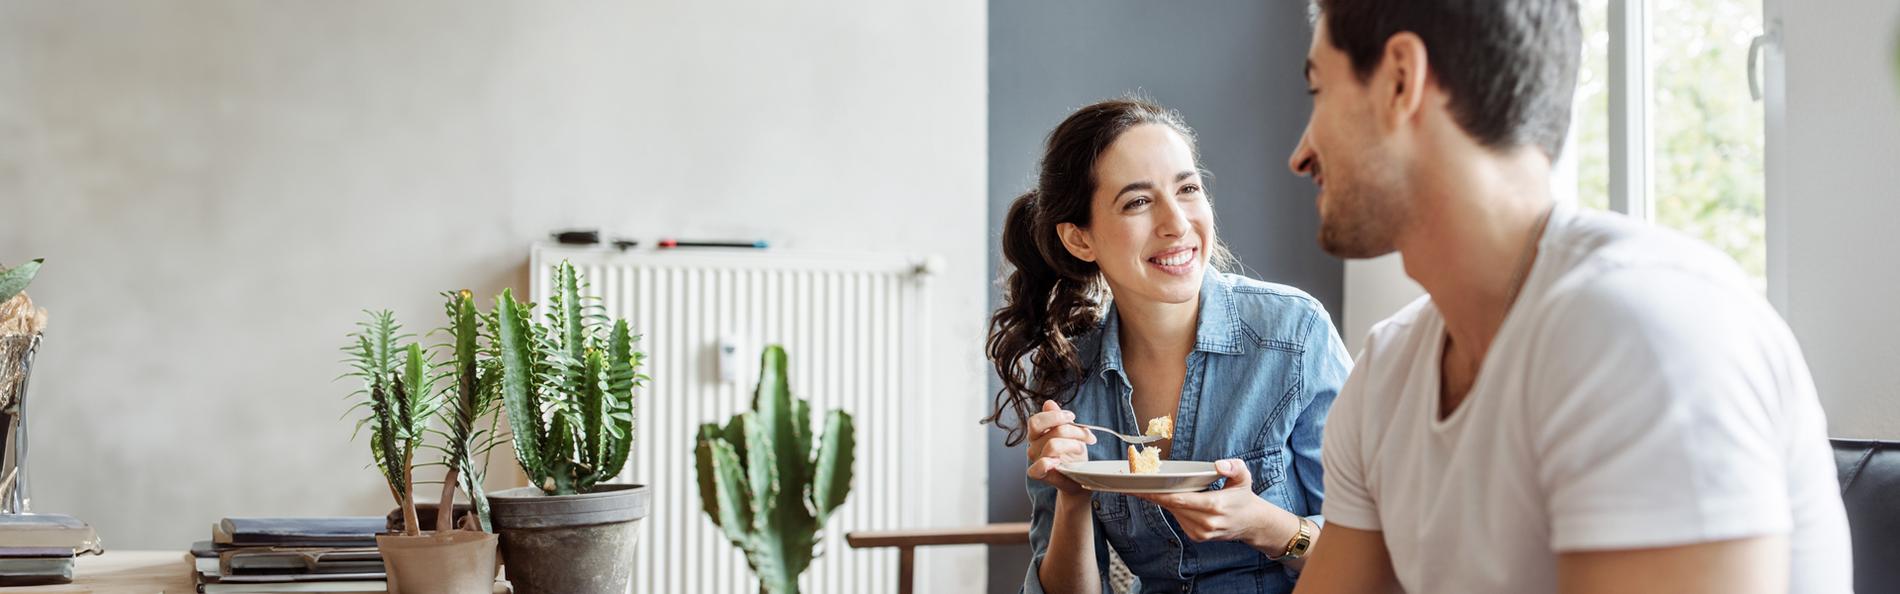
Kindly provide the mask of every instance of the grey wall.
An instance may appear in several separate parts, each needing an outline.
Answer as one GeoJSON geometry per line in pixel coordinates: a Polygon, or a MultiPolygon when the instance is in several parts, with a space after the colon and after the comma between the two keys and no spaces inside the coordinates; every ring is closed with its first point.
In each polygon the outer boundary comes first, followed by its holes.
{"type": "MultiPolygon", "coordinates": [[[[53,316],[31,385],[34,509],[73,513],[96,524],[111,549],[182,549],[224,515],[380,514],[392,506],[361,440],[352,442],[337,347],[363,308],[391,308],[416,331],[439,323],[438,291],[468,287],[487,297],[509,286],[524,291],[528,244],[557,226],[599,226],[635,237],[761,237],[791,249],[937,254],[946,266],[933,284],[932,393],[905,395],[932,404],[930,418],[977,418],[984,381],[980,349],[984,303],[984,3],[835,0],[791,4],[768,2],[287,1],[130,2],[31,0],[0,3],[0,260],[48,259],[31,293],[53,316]]],[[[981,457],[967,456],[918,476],[936,494],[922,526],[982,522],[981,457]]],[[[951,548],[919,555],[919,580],[932,592],[974,592],[985,560],[974,548],[951,548]]],[[[977,450],[985,435],[972,421],[923,437],[951,452],[977,450]]],[[[498,456],[493,474],[505,477],[512,462],[498,456]]]]}
{"type": "MultiPolygon", "coordinates": [[[[1072,110],[1090,102],[1137,90],[1181,112],[1198,133],[1204,166],[1216,175],[1212,188],[1220,234],[1256,277],[1302,288],[1319,298],[1339,322],[1343,266],[1317,248],[1313,186],[1287,172],[1285,162],[1304,126],[1308,110],[1301,72],[1309,38],[1304,2],[1233,1],[1175,4],[1088,0],[1017,2],[992,0],[989,13],[989,237],[991,270],[1000,270],[1000,228],[1009,203],[1032,184],[1044,136],[1072,110]]],[[[989,454],[989,511],[991,522],[1023,521],[1028,513],[1023,476],[1025,461],[1021,448],[1004,448],[1002,432],[993,430],[989,454]]],[[[990,556],[990,592],[1014,592],[1023,575],[1029,550],[1019,547],[993,547],[990,556]]],[[[997,304],[996,288],[991,286],[991,304],[997,304]]]]}

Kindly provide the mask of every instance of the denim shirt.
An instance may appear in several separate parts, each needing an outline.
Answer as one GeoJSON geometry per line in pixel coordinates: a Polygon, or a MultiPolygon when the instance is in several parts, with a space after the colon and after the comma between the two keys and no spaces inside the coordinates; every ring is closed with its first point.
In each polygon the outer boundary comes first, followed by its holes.
{"type": "MultiPolygon", "coordinates": [[[[1298,289],[1209,270],[1202,286],[1195,346],[1189,357],[1174,422],[1170,459],[1208,461],[1237,457],[1247,465],[1256,495],[1279,507],[1322,524],[1321,435],[1328,410],[1352,363],[1321,304],[1298,289]]],[[[1295,574],[1243,542],[1191,542],[1170,512],[1127,494],[1091,493],[1096,562],[1105,592],[1108,588],[1108,549],[1111,545],[1137,579],[1140,592],[1287,593],[1293,589],[1295,574]]],[[[1081,423],[1100,425],[1128,434],[1141,434],[1146,424],[1137,420],[1131,402],[1132,387],[1123,370],[1116,309],[1112,305],[1097,329],[1076,342],[1087,368],[1067,406],[1081,423]]],[[[1022,592],[1043,593],[1038,574],[1052,530],[1057,491],[1045,483],[1030,478],[1032,558],[1022,592]]],[[[1088,448],[1089,460],[1118,460],[1127,457],[1118,441],[1106,437],[1088,448]]]]}

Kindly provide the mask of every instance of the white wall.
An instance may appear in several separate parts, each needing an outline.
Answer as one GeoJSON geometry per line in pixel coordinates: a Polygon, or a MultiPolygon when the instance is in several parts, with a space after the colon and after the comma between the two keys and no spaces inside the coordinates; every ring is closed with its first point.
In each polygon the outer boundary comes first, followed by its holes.
{"type": "Polygon", "coordinates": [[[1824,4],[1771,0],[1770,19],[1778,12],[1783,25],[1780,71],[1785,74],[1784,101],[1778,107],[1771,96],[1769,188],[1771,204],[1770,253],[1785,265],[1769,270],[1786,293],[1777,303],[1801,342],[1828,415],[1831,435],[1900,440],[1900,282],[1900,245],[1895,245],[1895,229],[1900,227],[1900,82],[1893,60],[1900,34],[1900,5],[1890,0],[1842,0],[1824,4]],[[1778,127],[1771,117],[1778,108],[1784,120],[1778,127]]]}
{"type": "Polygon", "coordinates": [[[1372,327],[1424,294],[1424,290],[1404,273],[1402,257],[1396,253],[1369,260],[1349,260],[1345,262],[1344,285],[1344,303],[1342,337],[1349,351],[1357,358],[1372,327]]]}
{"type": "MultiPolygon", "coordinates": [[[[35,510],[71,512],[97,525],[110,548],[183,548],[226,515],[381,513],[391,505],[361,441],[351,442],[337,347],[363,308],[392,308],[416,330],[439,323],[438,291],[466,287],[486,296],[525,285],[527,245],[557,226],[597,226],[635,237],[763,237],[789,248],[941,254],[949,264],[935,289],[934,393],[909,395],[941,406],[943,446],[972,456],[929,475],[941,483],[934,524],[983,522],[981,435],[985,217],[985,4],[979,1],[537,3],[485,1],[119,2],[36,0],[0,4],[0,260],[48,259],[31,293],[53,313],[31,393],[35,510]]],[[[923,554],[920,583],[954,585],[983,571],[981,551],[949,549],[923,554]]]]}

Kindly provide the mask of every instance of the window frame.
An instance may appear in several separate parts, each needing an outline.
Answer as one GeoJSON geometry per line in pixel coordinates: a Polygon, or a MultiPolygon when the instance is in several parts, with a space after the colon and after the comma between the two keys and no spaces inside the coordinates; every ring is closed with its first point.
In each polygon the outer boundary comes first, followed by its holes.
{"type": "MultiPolygon", "coordinates": [[[[1607,0],[1608,64],[1607,82],[1608,126],[1608,208],[1653,224],[1654,220],[1654,128],[1649,111],[1653,94],[1651,57],[1649,47],[1650,8],[1647,0],[1607,0]]],[[[1750,52],[1751,73],[1757,74],[1764,106],[1764,223],[1766,295],[1775,309],[1786,312],[1789,282],[1786,258],[1785,152],[1777,149],[1785,133],[1784,62],[1779,38],[1782,0],[1762,0],[1763,31],[1758,38],[1759,53],[1750,52]]]]}

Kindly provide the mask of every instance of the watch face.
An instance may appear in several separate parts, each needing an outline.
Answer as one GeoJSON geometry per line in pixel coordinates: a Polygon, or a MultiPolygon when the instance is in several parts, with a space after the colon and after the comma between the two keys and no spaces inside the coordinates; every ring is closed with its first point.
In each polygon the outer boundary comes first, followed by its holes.
{"type": "Polygon", "coordinates": [[[1301,518],[1299,528],[1294,539],[1289,546],[1284,558],[1295,559],[1302,558],[1308,551],[1318,530],[1318,526],[1306,518],[1301,518]]]}

